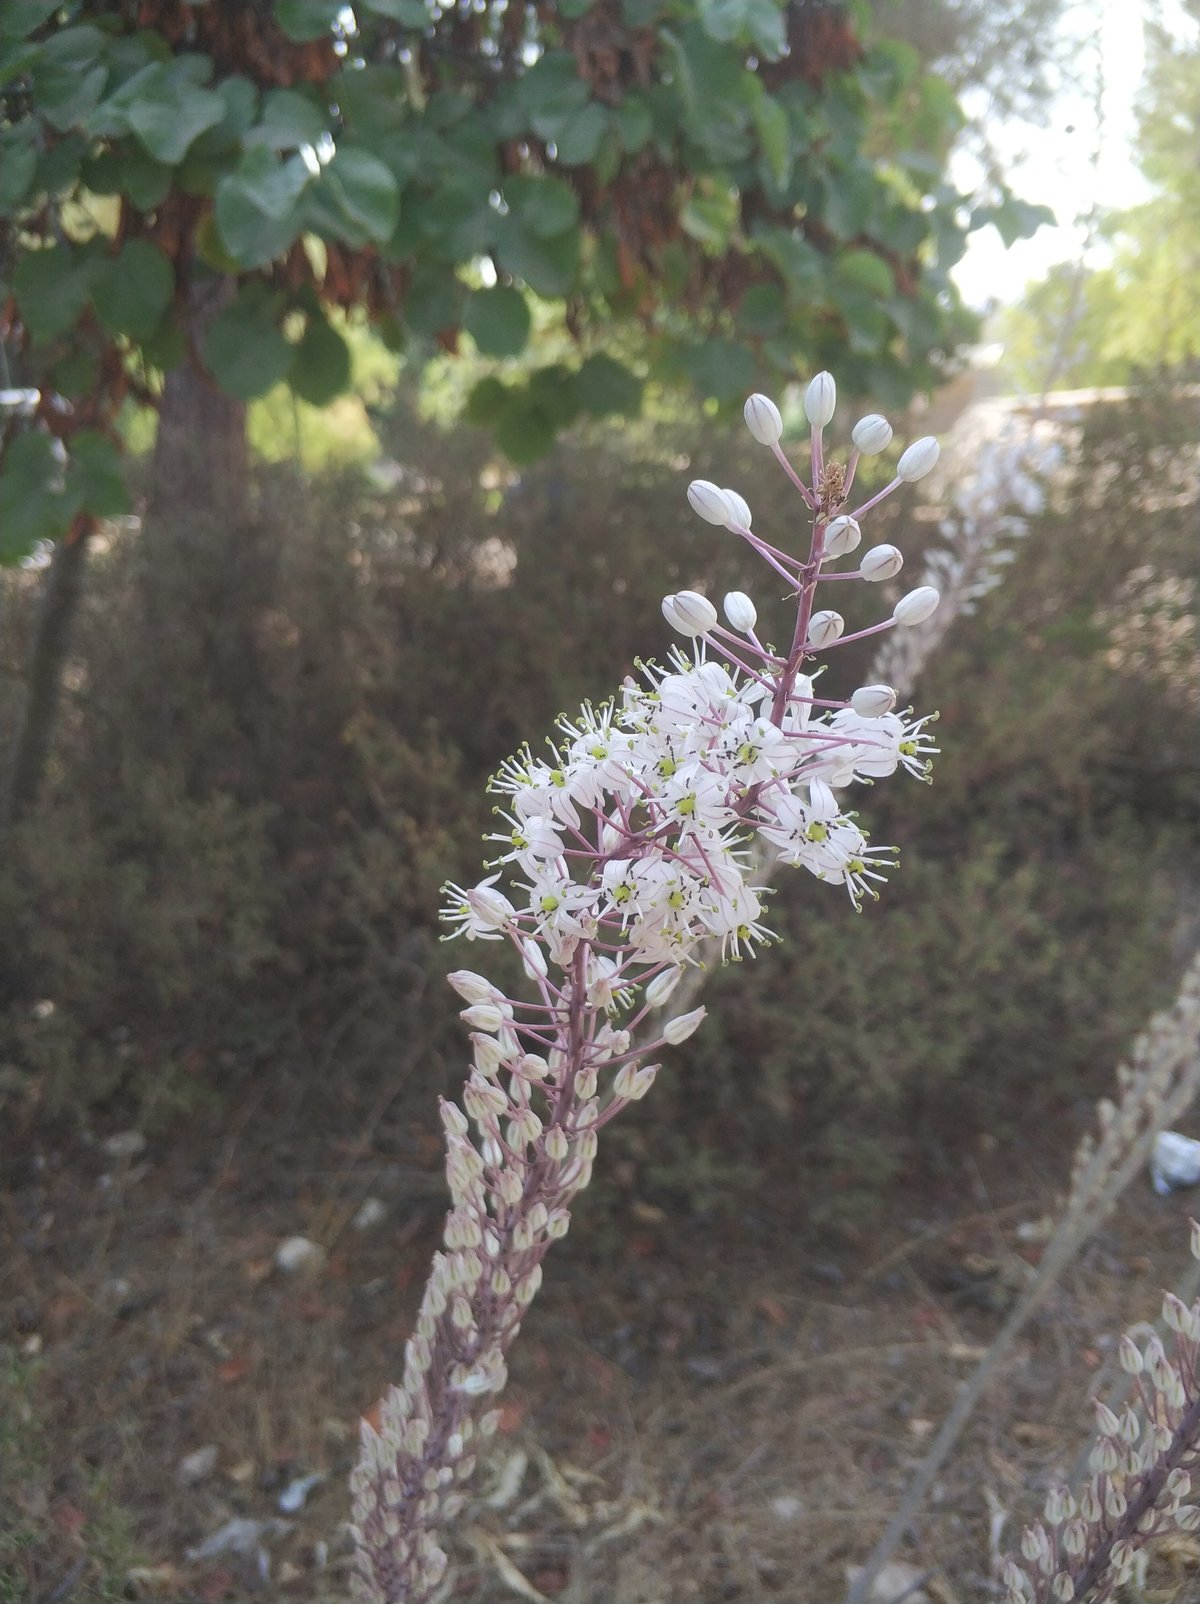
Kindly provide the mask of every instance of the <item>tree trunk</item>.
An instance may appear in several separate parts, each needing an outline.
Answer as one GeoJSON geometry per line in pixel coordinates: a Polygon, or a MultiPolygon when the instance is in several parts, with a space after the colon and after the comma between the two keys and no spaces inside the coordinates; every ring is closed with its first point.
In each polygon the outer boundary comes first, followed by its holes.
{"type": "Polygon", "coordinates": [[[26,815],[37,800],[45,774],[59,706],[63,672],[68,653],[72,626],[81,598],[87,546],[93,526],[91,519],[79,518],[55,548],[47,574],[45,591],[31,654],[24,712],[14,748],[4,813],[5,823],[13,825],[26,815]]]}
{"type": "MultiPolygon", "coordinates": [[[[168,374],[162,401],[140,549],[138,663],[132,664],[131,733],[134,749],[156,761],[170,761],[184,770],[190,788],[253,785],[255,734],[261,704],[257,623],[274,595],[274,553],[250,506],[245,404],[219,390],[197,365],[190,363],[168,374]]],[[[221,280],[191,297],[190,332],[194,343],[228,296],[229,284],[221,280]]]]}

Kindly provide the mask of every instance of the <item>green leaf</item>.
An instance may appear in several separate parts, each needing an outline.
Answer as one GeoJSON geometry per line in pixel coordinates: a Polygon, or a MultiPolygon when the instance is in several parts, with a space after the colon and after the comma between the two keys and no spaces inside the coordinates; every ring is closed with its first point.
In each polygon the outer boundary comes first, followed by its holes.
{"type": "Polygon", "coordinates": [[[535,131],[554,144],[559,162],[566,167],[585,165],[594,159],[608,127],[608,112],[599,102],[592,101],[560,118],[534,118],[535,131]]]}
{"type": "Polygon", "coordinates": [[[43,192],[49,196],[58,196],[73,188],[79,176],[87,147],[81,136],[75,133],[69,133],[58,140],[40,156],[33,186],[35,194],[43,192]]]}
{"type": "Polygon", "coordinates": [[[294,364],[288,376],[290,386],[300,398],[317,407],[325,406],[348,388],[351,380],[351,356],[349,347],[342,335],[323,318],[315,315],[309,317],[304,334],[297,347],[294,364]]]}
{"type": "Polygon", "coordinates": [[[202,354],[217,383],[231,395],[246,400],[262,395],[287,376],[296,355],[296,349],[287,341],[279,327],[281,306],[278,297],[270,295],[261,284],[247,284],[239,292],[235,300],[215,317],[202,341],[202,354]]]}
{"type": "Polygon", "coordinates": [[[96,352],[92,349],[78,344],[69,349],[63,358],[53,364],[50,370],[51,383],[58,393],[69,398],[81,397],[94,388],[99,381],[100,367],[96,352]]]}
{"type": "Polygon", "coordinates": [[[411,28],[426,28],[432,20],[429,11],[422,0],[363,0],[364,9],[400,23],[411,28]]]}
{"type": "Polygon", "coordinates": [[[578,391],[577,374],[572,372],[564,363],[558,362],[535,370],[529,374],[527,393],[545,415],[556,432],[569,426],[580,415],[582,404],[578,391]]]}
{"type": "Polygon", "coordinates": [[[769,172],[775,183],[781,187],[786,185],[791,175],[793,160],[791,128],[786,110],[781,104],[764,94],[755,98],[752,112],[761,150],[769,172]]]}
{"type": "Polygon", "coordinates": [[[97,431],[84,430],[71,437],[69,458],[66,470],[64,496],[72,512],[84,511],[99,517],[112,517],[128,512],[131,502],[120,452],[111,440],[97,431]]]}
{"type": "Polygon", "coordinates": [[[1011,247],[1017,240],[1031,236],[1042,226],[1055,223],[1055,213],[1048,207],[1023,201],[1010,193],[1005,195],[1000,204],[977,208],[972,214],[970,226],[973,231],[990,223],[995,225],[1006,248],[1011,247]]]}
{"type": "Polygon", "coordinates": [[[479,426],[491,426],[496,422],[508,403],[509,392],[506,386],[494,376],[488,376],[478,382],[470,392],[464,410],[464,417],[468,423],[479,426]]]}
{"type": "Polygon", "coordinates": [[[332,159],[324,169],[313,190],[312,198],[319,208],[313,215],[352,245],[386,241],[396,228],[400,207],[399,186],[395,177],[385,164],[365,149],[351,145],[339,144],[332,159]]]}
{"type": "Polygon", "coordinates": [[[680,214],[680,223],[685,232],[711,253],[725,252],[740,220],[740,200],[737,192],[731,188],[713,188],[708,193],[694,192],[689,198],[680,214]]]}
{"type": "Polygon", "coordinates": [[[878,298],[885,299],[895,294],[895,280],[889,265],[879,256],[870,250],[858,249],[839,254],[835,261],[833,272],[834,284],[846,285],[861,289],[878,298]]]}
{"type": "Polygon", "coordinates": [[[34,44],[5,44],[0,40],[0,87],[3,87],[28,70],[41,54],[41,46],[34,44]]]}
{"type": "Polygon", "coordinates": [[[23,320],[34,339],[40,341],[53,339],[74,325],[88,299],[95,262],[67,245],[56,245],[47,249],[29,251],[20,256],[12,276],[12,284],[23,320]]]}
{"type": "Polygon", "coordinates": [[[643,385],[641,380],[625,366],[606,354],[597,354],[588,358],[582,365],[575,378],[575,387],[582,409],[594,417],[617,415],[636,417],[641,411],[643,385]]]}
{"type": "Polygon", "coordinates": [[[226,103],[220,94],[196,86],[177,71],[160,68],[144,84],[136,100],[130,105],[127,115],[129,125],[153,158],[170,165],[181,162],[193,142],[206,130],[221,122],[226,115],[226,103]]]}
{"type": "Polygon", "coordinates": [[[748,334],[764,337],[777,333],[783,325],[785,307],[783,294],[777,286],[769,284],[755,284],[747,290],[736,313],[736,318],[740,328],[748,334]]]}
{"type": "Polygon", "coordinates": [[[767,225],[754,229],[753,241],[781,274],[788,289],[795,298],[807,300],[823,292],[824,264],[818,251],[796,232],[780,225],[767,225]]]}
{"type": "Polygon", "coordinates": [[[627,154],[635,154],[646,146],[653,133],[653,115],[650,105],[644,96],[635,92],[626,95],[620,104],[613,109],[612,116],[622,147],[627,154]]]}
{"type": "Polygon", "coordinates": [[[404,306],[405,322],[414,333],[430,336],[434,336],[446,329],[457,327],[461,321],[465,289],[449,267],[420,269],[414,276],[404,306]]]}
{"type": "Polygon", "coordinates": [[[775,0],[699,0],[699,17],[706,33],[717,42],[751,44],[765,56],[778,57],[786,45],[786,31],[783,13],[775,0]]]}
{"type": "Polygon", "coordinates": [[[556,437],[555,416],[533,394],[509,391],[504,406],[493,424],[496,442],[514,464],[521,465],[532,462],[545,455],[553,446],[556,437]]]}
{"type": "Polygon", "coordinates": [[[296,42],[304,42],[331,35],[338,15],[342,8],[340,0],[275,0],[275,20],[288,38],[296,42]]]}
{"type": "Polygon", "coordinates": [[[682,359],[684,369],[701,395],[715,398],[719,401],[730,400],[749,391],[754,377],[754,359],[747,349],[730,341],[713,338],[684,351],[682,359]]]}
{"type": "Polygon", "coordinates": [[[282,162],[266,147],[258,145],[244,154],[236,170],[221,179],[216,190],[215,214],[221,240],[237,263],[246,268],[261,267],[282,255],[300,234],[306,222],[302,199],[313,178],[301,155],[292,156],[282,162]]]}
{"type": "Polygon", "coordinates": [[[523,228],[519,218],[511,214],[498,220],[496,258],[501,268],[514,277],[520,279],[539,295],[552,298],[568,295],[575,283],[580,262],[580,241],[578,231],[573,231],[550,239],[540,238],[523,228]]]}
{"type": "Polygon", "coordinates": [[[0,10],[0,35],[16,38],[24,38],[52,16],[61,6],[62,0],[7,0],[0,10]]]}
{"type": "Polygon", "coordinates": [[[11,140],[0,146],[0,214],[11,214],[28,193],[37,165],[37,150],[30,140],[11,140]]]}
{"type": "Polygon", "coordinates": [[[530,312],[525,298],[512,286],[497,286],[479,291],[472,296],[467,309],[464,326],[473,339],[481,355],[492,358],[505,358],[518,356],[528,342],[531,326],[530,312]]]}
{"type": "Polygon", "coordinates": [[[65,517],[61,490],[62,468],[55,443],[50,436],[36,431],[20,434],[8,444],[0,458],[0,564],[12,565],[30,554],[40,541],[53,539],[64,530],[69,519],[65,517]]]}
{"type": "Polygon", "coordinates": [[[274,151],[292,150],[304,145],[315,146],[329,129],[331,119],[327,109],[308,95],[294,89],[276,89],[268,92],[264,98],[260,121],[246,131],[243,141],[246,146],[263,145],[274,151]]]}
{"type": "Polygon", "coordinates": [[[127,334],[133,340],[148,340],[175,295],[175,275],[167,256],[148,240],[134,239],[123,246],[118,256],[110,256],[98,264],[92,283],[92,303],[101,322],[111,334],[127,334]]]}
{"type": "Polygon", "coordinates": [[[548,239],[564,234],[577,226],[580,213],[579,200],[574,190],[563,180],[554,176],[515,175],[504,180],[502,194],[511,212],[519,221],[522,229],[539,238],[548,239]]]}
{"type": "Polygon", "coordinates": [[[42,44],[31,66],[33,100],[40,115],[56,129],[64,131],[87,119],[102,99],[108,76],[107,67],[99,60],[105,39],[99,29],[89,26],[67,27],[54,34],[42,44]]]}
{"type": "Polygon", "coordinates": [[[546,52],[521,75],[515,90],[519,103],[530,118],[542,117],[553,118],[578,109],[590,99],[587,85],[579,77],[574,56],[570,52],[559,50],[546,52]]]}
{"type": "Polygon", "coordinates": [[[116,149],[106,149],[85,163],[82,176],[86,187],[94,193],[104,195],[125,194],[139,211],[150,211],[159,206],[169,191],[172,180],[172,168],[157,162],[138,146],[130,144],[116,149]]]}

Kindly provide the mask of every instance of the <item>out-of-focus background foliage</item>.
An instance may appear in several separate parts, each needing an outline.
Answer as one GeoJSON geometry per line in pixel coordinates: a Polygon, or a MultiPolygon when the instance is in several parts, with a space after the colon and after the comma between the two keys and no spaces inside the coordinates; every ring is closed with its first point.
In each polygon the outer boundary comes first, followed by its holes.
{"type": "MultiPolygon", "coordinates": [[[[1197,7],[1148,11],[1133,153],[1142,198],[1118,211],[1090,201],[1075,220],[1012,160],[1013,128],[1051,130],[1103,93],[1102,5],[934,0],[531,7],[511,52],[517,84],[546,39],[568,61],[547,100],[471,142],[482,93],[429,129],[430,82],[491,60],[466,7],[415,15],[412,0],[362,8],[376,73],[432,74],[388,136],[384,175],[318,154],[304,213],[269,195],[280,236],[251,230],[261,185],[303,162],[301,133],[259,134],[321,98],[311,87],[359,47],[349,7],[245,6],[305,93],[254,115],[198,175],[119,77],[169,71],[217,6],[63,6],[11,0],[0,19],[0,547],[0,724],[11,786],[0,848],[0,1100],[16,1197],[14,1276],[1,1292],[21,1409],[52,1409],[35,1374],[85,1315],[55,1321],[53,1211],[38,1164],[132,1130],[209,1177],[226,1134],[254,1118],[255,1167],[278,1204],[296,1143],[323,1129],[436,1170],[434,1098],[460,1077],[461,1038],[435,917],[440,882],[478,878],[488,775],[513,748],[670,645],[658,601],[671,588],[762,590],[731,538],[695,520],[682,493],[692,476],[740,487],[775,540],[799,528],[799,504],[737,423],[746,389],[787,390],[827,363],[845,380],[838,426],[885,398],[902,436],[951,427],[999,392],[1083,391],[1053,411],[1064,455],[997,588],[951,634],[915,690],[943,745],[931,789],[896,782],[861,799],[875,839],[903,846],[894,880],[862,916],[815,883],[780,882],[772,910],[783,945],[710,979],[706,1030],[675,1055],[581,1216],[578,1263],[619,1259],[623,1195],[696,1228],[769,1210],[761,1177],[793,1170],[794,1213],[843,1245],[885,1228],[897,1186],[952,1193],[968,1152],[1006,1150],[1038,1124],[1066,1154],[1125,1046],[1200,939],[1200,544],[1200,243],[1197,7]],[[643,218],[607,277],[600,261],[638,181],[618,97],[569,91],[587,18],[621,32],[674,37],[674,67],[654,89],[662,239],[643,218]],[[466,149],[511,180],[553,182],[568,223],[516,225],[518,182],[498,243],[472,232],[455,206],[398,244],[391,202],[423,219],[466,149]],[[1033,234],[1048,198],[1080,244],[964,302],[949,270],[973,233],[1033,234]],[[739,102],[740,157],[724,162],[673,104],[690,51],[723,83],[727,65],[767,86],[739,102]],[[151,267],[130,301],[110,266],[135,238],[170,266],[170,286],[151,267]],[[301,75],[288,49],[331,53],[301,75]]],[[[80,1395],[40,1435],[75,1442],[86,1487],[44,1449],[21,1463],[73,1509],[138,1508],[137,1475],[100,1428],[79,1448],[80,1395]]],[[[45,1598],[76,1552],[70,1522],[47,1541],[39,1510],[0,1542],[1,1598],[45,1598]]],[[[873,520],[917,569],[951,493],[934,478],[873,520]]],[[[122,1597],[138,1546],[177,1538],[143,1512],[85,1555],[86,1577],[122,1597]]],[[[292,80],[248,55],[239,75],[278,97],[292,80]]],[[[227,125],[200,100],[198,139],[227,125]]],[[[848,688],[871,658],[837,664],[848,688]]],[[[191,1440],[174,1416],[166,1454],[191,1440]]]]}

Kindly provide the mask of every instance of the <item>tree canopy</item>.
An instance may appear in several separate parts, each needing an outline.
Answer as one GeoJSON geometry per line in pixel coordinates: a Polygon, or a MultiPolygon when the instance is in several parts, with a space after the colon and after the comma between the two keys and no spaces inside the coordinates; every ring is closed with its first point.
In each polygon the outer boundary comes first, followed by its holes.
{"type": "Polygon", "coordinates": [[[960,115],[953,93],[898,42],[862,43],[855,13],[809,0],[573,0],[442,5],[436,0],[253,0],[234,6],[199,0],[9,0],[0,10],[0,383],[38,391],[32,417],[8,416],[0,462],[0,559],[13,562],[84,515],[119,511],[126,496],[113,423],[128,396],[154,402],[165,373],[191,363],[234,397],[251,399],[282,381],[317,405],[336,397],[351,377],[340,314],[361,310],[396,348],[456,350],[464,338],[497,368],[474,389],[467,409],[515,457],[533,456],[576,416],[635,412],[647,375],[731,401],[764,378],[837,357],[844,383],[892,401],[930,383],[969,325],[947,276],[973,225],[1027,232],[1040,214],[1003,193],[971,212],[942,172],[960,115]],[[534,303],[573,337],[574,361],[513,366],[529,343],[534,303]],[[215,316],[191,316],[197,286],[224,286],[215,316]]]}

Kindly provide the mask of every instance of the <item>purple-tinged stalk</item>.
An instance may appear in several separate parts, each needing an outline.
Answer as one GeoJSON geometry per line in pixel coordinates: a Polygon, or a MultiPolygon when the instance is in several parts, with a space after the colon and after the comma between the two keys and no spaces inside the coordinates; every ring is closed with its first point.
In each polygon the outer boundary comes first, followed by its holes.
{"type": "MultiPolygon", "coordinates": [[[[1156,1537],[1200,1531],[1200,1506],[1188,1502],[1200,1464],[1200,1301],[1189,1306],[1169,1292],[1164,1296],[1163,1320],[1174,1335],[1172,1356],[1155,1333],[1142,1347],[1126,1334],[1119,1347],[1121,1368],[1134,1380],[1134,1395],[1119,1414],[1096,1398],[1097,1434],[1090,1454],[1091,1477],[1076,1499],[1065,1486],[1050,1489],[1042,1520],[1025,1529],[1021,1542],[1022,1564],[1010,1559],[1002,1569],[1008,1604],[1101,1604],[1133,1576],[1140,1552],[1156,1537]]],[[[1200,1259],[1200,1227],[1192,1222],[1192,1253],[1200,1259]]]]}
{"type": "MultiPolygon", "coordinates": [[[[569,1229],[571,1203],[590,1179],[601,1126],[650,1089],[658,1066],[645,1060],[687,1039],[705,1017],[703,1007],[679,1012],[644,1041],[633,1034],[668,998],[711,940],[732,960],[775,938],[763,923],[762,887],[753,885],[755,850],[845,888],[857,909],[890,867],[892,848],[876,848],[837,795],[849,784],[889,776],[901,767],[924,780],[932,751],[924,724],[894,711],[897,695],[887,684],[861,686],[845,699],[813,697],[812,660],[846,640],[922,622],[937,605],[937,590],[924,585],[901,600],[888,618],[846,635],[841,614],[813,607],[829,563],[858,544],[842,513],[851,472],[826,457],[824,435],[837,403],[834,381],[826,372],[808,386],[813,483],[806,485],[782,452],[779,410],[763,395],[746,402],[746,425],[781,460],[813,516],[807,554],[795,555],[752,532],[752,512],[738,493],[696,480],[687,493],[698,514],[742,538],[793,591],[795,613],[786,655],[759,641],[755,604],[740,591],[725,598],[726,629],[708,598],[686,590],[663,599],[664,617],[691,646],[625,683],[617,700],[559,721],[560,739],[541,760],[524,748],[494,775],[490,789],[502,799],[491,875],[470,889],[449,885],[443,915],[457,936],[510,943],[523,965],[532,996],[513,998],[474,970],[451,974],[474,1051],[461,1106],[442,1103],[451,1207],[406,1353],[403,1381],[383,1398],[378,1431],[367,1426],[353,1478],[357,1596],[374,1604],[427,1604],[446,1571],[441,1533],[461,1510],[480,1444],[494,1431],[509,1349],[540,1283],[545,1252],[569,1229]]],[[[910,446],[887,493],[933,467],[938,445],[931,438],[910,446]]],[[[857,425],[852,466],[891,439],[887,422],[873,415],[857,425]]],[[[900,566],[887,547],[887,577],[900,566]]]]}

